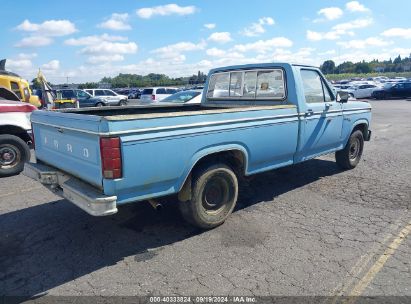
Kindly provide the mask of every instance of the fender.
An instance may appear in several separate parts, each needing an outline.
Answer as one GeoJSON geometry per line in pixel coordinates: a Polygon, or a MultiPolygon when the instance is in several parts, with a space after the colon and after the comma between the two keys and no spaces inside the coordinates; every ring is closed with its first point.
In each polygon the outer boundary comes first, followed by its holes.
{"type": "Polygon", "coordinates": [[[350,132],[347,135],[343,142],[343,146],[345,146],[346,145],[349,138],[351,134],[355,128],[357,126],[361,124],[366,124],[367,126],[367,130],[369,127],[369,120],[365,118],[361,118],[353,122],[350,132]]]}
{"type": "Polygon", "coordinates": [[[239,143],[233,143],[229,144],[215,146],[205,147],[205,148],[196,152],[191,158],[189,163],[186,167],[182,176],[178,183],[178,188],[180,192],[190,174],[197,163],[205,157],[214,154],[221,152],[237,151],[241,152],[244,158],[244,173],[247,174],[248,170],[248,165],[249,153],[246,147],[239,143]]]}

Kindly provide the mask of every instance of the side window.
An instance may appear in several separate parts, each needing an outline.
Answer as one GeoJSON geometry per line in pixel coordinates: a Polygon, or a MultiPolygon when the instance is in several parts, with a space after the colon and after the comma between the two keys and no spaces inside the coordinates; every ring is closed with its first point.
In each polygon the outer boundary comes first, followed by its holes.
{"type": "Polygon", "coordinates": [[[257,73],[256,71],[251,71],[249,72],[245,72],[244,75],[244,82],[243,93],[243,97],[247,98],[254,98],[256,93],[257,73]]]}
{"type": "Polygon", "coordinates": [[[156,92],[156,94],[166,94],[166,89],[164,88],[158,88],[156,92]]]}
{"type": "Polygon", "coordinates": [[[62,91],[62,98],[65,99],[70,99],[75,98],[74,92],[71,90],[66,90],[62,91]]]}
{"type": "Polygon", "coordinates": [[[230,97],[232,97],[241,96],[242,80],[242,76],[243,72],[234,72],[230,73],[230,86],[229,93],[230,97]]]}
{"type": "Polygon", "coordinates": [[[75,91],[77,92],[77,97],[80,98],[87,98],[89,96],[86,92],[79,90],[75,91]]]}
{"type": "Polygon", "coordinates": [[[178,91],[175,89],[166,89],[166,94],[171,94],[169,95],[174,94],[178,91]]]}
{"type": "Polygon", "coordinates": [[[85,92],[90,93],[88,94],[93,95],[93,91],[91,90],[85,90],[85,92]]]}
{"type": "Polygon", "coordinates": [[[24,87],[23,90],[25,101],[29,102],[30,97],[30,93],[28,88],[26,87],[24,87]]]}
{"type": "Polygon", "coordinates": [[[324,102],[324,97],[321,77],[320,76],[316,71],[310,70],[301,70],[301,74],[303,85],[304,92],[306,103],[320,103],[324,102]]]}
{"type": "Polygon", "coordinates": [[[259,71],[257,75],[257,93],[256,98],[277,98],[281,99],[285,97],[285,92],[283,74],[282,70],[272,70],[268,71],[259,71]]]}
{"type": "Polygon", "coordinates": [[[105,94],[103,90],[95,90],[95,96],[105,96],[105,94]]]}
{"type": "Polygon", "coordinates": [[[20,100],[22,100],[22,96],[19,86],[20,85],[16,82],[10,82],[11,86],[11,90],[17,95],[20,100]]]}
{"type": "Polygon", "coordinates": [[[105,97],[106,96],[116,96],[115,93],[109,90],[104,90],[105,97]]]}
{"type": "Polygon", "coordinates": [[[324,81],[322,79],[322,83],[324,95],[324,101],[326,102],[330,102],[334,99],[331,96],[329,91],[324,81]]]}
{"type": "Polygon", "coordinates": [[[229,95],[230,74],[228,73],[218,73],[212,75],[209,82],[209,86],[207,94],[207,98],[211,98],[228,97],[229,95]]]}

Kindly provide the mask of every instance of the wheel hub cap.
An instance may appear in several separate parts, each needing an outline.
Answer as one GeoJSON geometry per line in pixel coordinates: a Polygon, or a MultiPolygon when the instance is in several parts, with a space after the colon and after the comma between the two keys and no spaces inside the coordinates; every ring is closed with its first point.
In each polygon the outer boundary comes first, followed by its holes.
{"type": "Polygon", "coordinates": [[[350,146],[350,153],[349,155],[350,159],[354,159],[358,156],[360,148],[360,144],[359,139],[355,138],[352,142],[350,146]]]}
{"type": "Polygon", "coordinates": [[[203,194],[203,206],[207,212],[212,212],[210,213],[216,212],[225,206],[230,199],[231,188],[229,183],[225,177],[219,176],[220,177],[215,177],[206,184],[203,194]]]}
{"type": "Polygon", "coordinates": [[[10,167],[14,166],[17,162],[19,157],[19,153],[18,152],[14,147],[10,146],[6,145],[8,146],[4,146],[0,147],[0,165],[3,167],[10,167]]]}

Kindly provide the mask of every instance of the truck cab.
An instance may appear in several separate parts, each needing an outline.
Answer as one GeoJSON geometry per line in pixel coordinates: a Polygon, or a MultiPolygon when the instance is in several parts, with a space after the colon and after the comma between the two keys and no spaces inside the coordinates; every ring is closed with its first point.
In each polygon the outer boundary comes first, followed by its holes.
{"type": "Polygon", "coordinates": [[[0,72],[0,85],[5,87],[12,91],[19,97],[20,101],[26,102],[38,107],[42,106],[38,96],[34,95],[30,89],[28,81],[22,78],[15,74],[13,75],[9,73],[7,74],[0,72]]]}

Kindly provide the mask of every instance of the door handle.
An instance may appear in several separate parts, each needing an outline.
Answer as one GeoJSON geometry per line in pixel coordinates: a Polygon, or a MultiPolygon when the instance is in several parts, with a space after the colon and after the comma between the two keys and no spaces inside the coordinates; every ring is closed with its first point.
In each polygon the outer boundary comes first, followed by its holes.
{"type": "Polygon", "coordinates": [[[314,112],[313,111],[312,109],[307,109],[305,113],[305,116],[312,116],[314,112]]]}

